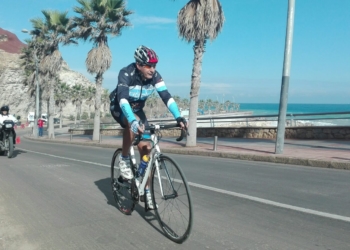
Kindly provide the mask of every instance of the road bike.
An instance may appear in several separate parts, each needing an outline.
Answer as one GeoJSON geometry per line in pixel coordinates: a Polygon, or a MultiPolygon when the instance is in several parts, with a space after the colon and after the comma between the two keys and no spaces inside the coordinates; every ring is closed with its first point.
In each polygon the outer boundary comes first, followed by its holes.
{"type": "MultiPolygon", "coordinates": [[[[179,165],[170,157],[161,153],[159,142],[161,138],[161,130],[178,127],[178,124],[161,124],[157,125],[152,125],[145,127],[145,133],[150,135],[149,139],[142,138],[142,136],[137,136],[135,141],[129,151],[131,168],[134,176],[131,180],[123,179],[120,175],[120,170],[118,165],[122,150],[121,148],[117,149],[113,156],[111,164],[111,181],[114,198],[117,204],[118,209],[124,214],[131,215],[136,205],[141,201],[145,201],[145,211],[149,211],[146,200],[145,187],[149,178],[150,191],[152,195],[152,201],[154,205],[154,211],[160,226],[167,237],[177,243],[183,243],[189,236],[192,228],[193,218],[193,210],[189,186],[185,177],[179,165]],[[141,140],[151,142],[151,147],[150,158],[143,178],[135,177],[138,167],[135,155],[134,146],[141,140]]],[[[175,140],[181,141],[185,135],[185,131],[181,129],[181,136],[175,140]]]]}

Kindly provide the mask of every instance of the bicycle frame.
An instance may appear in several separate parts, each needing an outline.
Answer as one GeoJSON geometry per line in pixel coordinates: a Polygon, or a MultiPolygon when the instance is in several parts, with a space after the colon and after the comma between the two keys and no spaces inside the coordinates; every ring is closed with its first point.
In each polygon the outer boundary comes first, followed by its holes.
{"type": "MultiPolygon", "coordinates": [[[[153,133],[151,133],[151,138],[149,139],[143,139],[143,141],[148,141],[152,143],[153,143],[153,145],[150,153],[150,157],[145,174],[144,174],[141,184],[139,181],[135,176],[135,180],[137,189],[140,196],[144,195],[145,191],[144,190],[151,172],[153,164],[154,165],[155,165],[159,182],[160,184],[161,182],[161,177],[159,171],[159,163],[157,159],[158,159],[161,154],[160,148],[158,144],[158,141],[157,136],[153,133]]],[[[165,173],[166,171],[167,178],[171,184],[174,194],[172,195],[167,195],[167,197],[164,196],[162,185],[160,185],[161,195],[166,199],[174,197],[177,195],[175,190],[170,179],[167,169],[165,167],[165,173]]],[[[135,152],[133,146],[131,146],[129,151],[132,162],[136,169],[138,167],[137,162],[135,156],[135,152]]],[[[155,130],[161,128],[157,125],[155,130]]]]}
{"type": "MultiPolygon", "coordinates": [[[[148,162],[146,172],[145,171],[141,184],[138,179],[139,178],[134,177],[135,179],[136,185],[140,196],[144,195],[145,192],[144,192],[146,184],[150,175],[154,162],[158,172],[159,174],[159,168],[158,161],[154,161],[159,157],[157,156],[161,154],[160,149],[158,144],[155,144],[158,142],[157,137],[155,134],[151,134],[151,139],[145,139],[142,141],[148,141],[154,144],[151,150],[150,157],[149,161],[148,162]]],[[[138,166],[137,163],[135,156],[135,152],[133,146],[131,146],[130,149],[130,155],[132,162],[134,165],[136,170],[138,166]]]]}

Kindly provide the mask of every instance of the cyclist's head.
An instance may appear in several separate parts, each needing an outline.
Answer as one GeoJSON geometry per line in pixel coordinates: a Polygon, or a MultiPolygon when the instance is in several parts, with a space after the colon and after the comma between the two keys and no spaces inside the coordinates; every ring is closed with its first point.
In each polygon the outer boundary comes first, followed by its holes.
{"type": "Polygon", "coordinates": [[[158,61],[158,57],[155,52],[151,49],[145,46],[139,46],[135,51],[134,58],[135,56],[137,68],[140,72],[142,76],[145,80],[150,79],[152,79],[153,75],[155,72],[156,65],[158,61]]]}
{"type": "Polygon", "coordinates": [[[1,112],[1,114],[6,115],[7,115],[9,111],[9,107],[5,105],[6,106],[2,106],[0,110],[1,112]]]}
{"type": "Polygon", "coordinates": [[[141,45],[135,50],[134,57],[137,63],[141,65],[155,65],[157,62],[158,64],[158,57],[155,52],[151,49],[145,46],[141,45]]]}

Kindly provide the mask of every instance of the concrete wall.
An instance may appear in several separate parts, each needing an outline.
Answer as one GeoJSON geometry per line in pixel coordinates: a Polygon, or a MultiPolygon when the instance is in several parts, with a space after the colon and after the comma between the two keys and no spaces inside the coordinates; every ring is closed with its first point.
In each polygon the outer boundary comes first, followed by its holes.
{"type": "MultiPolygon", "coordinates": [[[[276,138],[276,134],[277,128],[267,127],[249,127],[231,128],[216,127],[212,128],[197,128],[197,137],[210,137],[217,136],[223,138],[261,138],[272,139],[276,138]]],[[[307,126],[305,127],[290,127],[286,128],[286,138],[293,139],[341,139],[350,140],[350,127],[337,127],[333,126],[327,127],[322,126],[318,127],[314,126],[313,127],[307,126]]],[[[169,129],[167,130],[161,130],[162,136],[167,137],[179,136],[181,132],[177,129],[169,129]]],[[[102,129],[101,132],[104,135],[122,135],[122,129],[102,129]]],[[[73,130],[69,130],[74,134],[87,134],[91,135],[93,131],[92,129],[80,130],[77,129],[73,130]]]]}
{"type": "MultiPolygon", "coordinates": [[[[197,137],[212,137],[214,136],[230,138],[236,137],[241,138],[261,138],[272,139],[276,138],[276,134],[277,128],[259,127],[242,127],[240,128],[204,128],[202,129],[198,128],[197,133],[197,137]]],[[[350,127],[322,127],[324,126],[316,127],[312,127],[309,126],[305,127],[292,127],[286,128],[285,133],[285,138],[294,139],[343,139],[350,140],[350,127]]]]}

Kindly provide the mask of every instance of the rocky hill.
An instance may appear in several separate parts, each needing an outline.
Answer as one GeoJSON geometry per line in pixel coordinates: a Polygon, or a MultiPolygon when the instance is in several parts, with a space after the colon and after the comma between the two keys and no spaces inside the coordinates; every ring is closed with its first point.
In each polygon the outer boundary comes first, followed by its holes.
{"type": "MultiPolygon", "coordinates": [[[[10,109],[10,113],[21,116],[21,120],[25,120],[29,111],[35,111],[35,98],[29,96],[27,87],[23,86],[24,72],[20,65],[21,63],[20,54],[21,48],[26,44],[21,43],[15,35],[0,28],[0,106],[5,105],[9,105],[10,109]]],[[[59,75],[60,80],[71,86],[78,84],[82,84],[84,86],[94,85],[94,83],[90,82],[86,77],[81,74],[70,69],[67,63],[64,63],[59,75]]],[[[68,103],[64,108],[64,116],[75,115],[75,107],[72,103],[68,103]]],[[[41,102],[41,113],[47,113],[47,102],[41,102]]],[[[82,112],[86,111],[89,107],[83,104],[82,108],[82,112]]]]}
{"type": "Polygon", "coordinates": [[[8,53],[20,53],[22,47],[23,48],[26,45],[20,41],[17,37],[17,36],[12,33],[1,28],[0,29],[0,50],[3,50],[8,53]]]}

